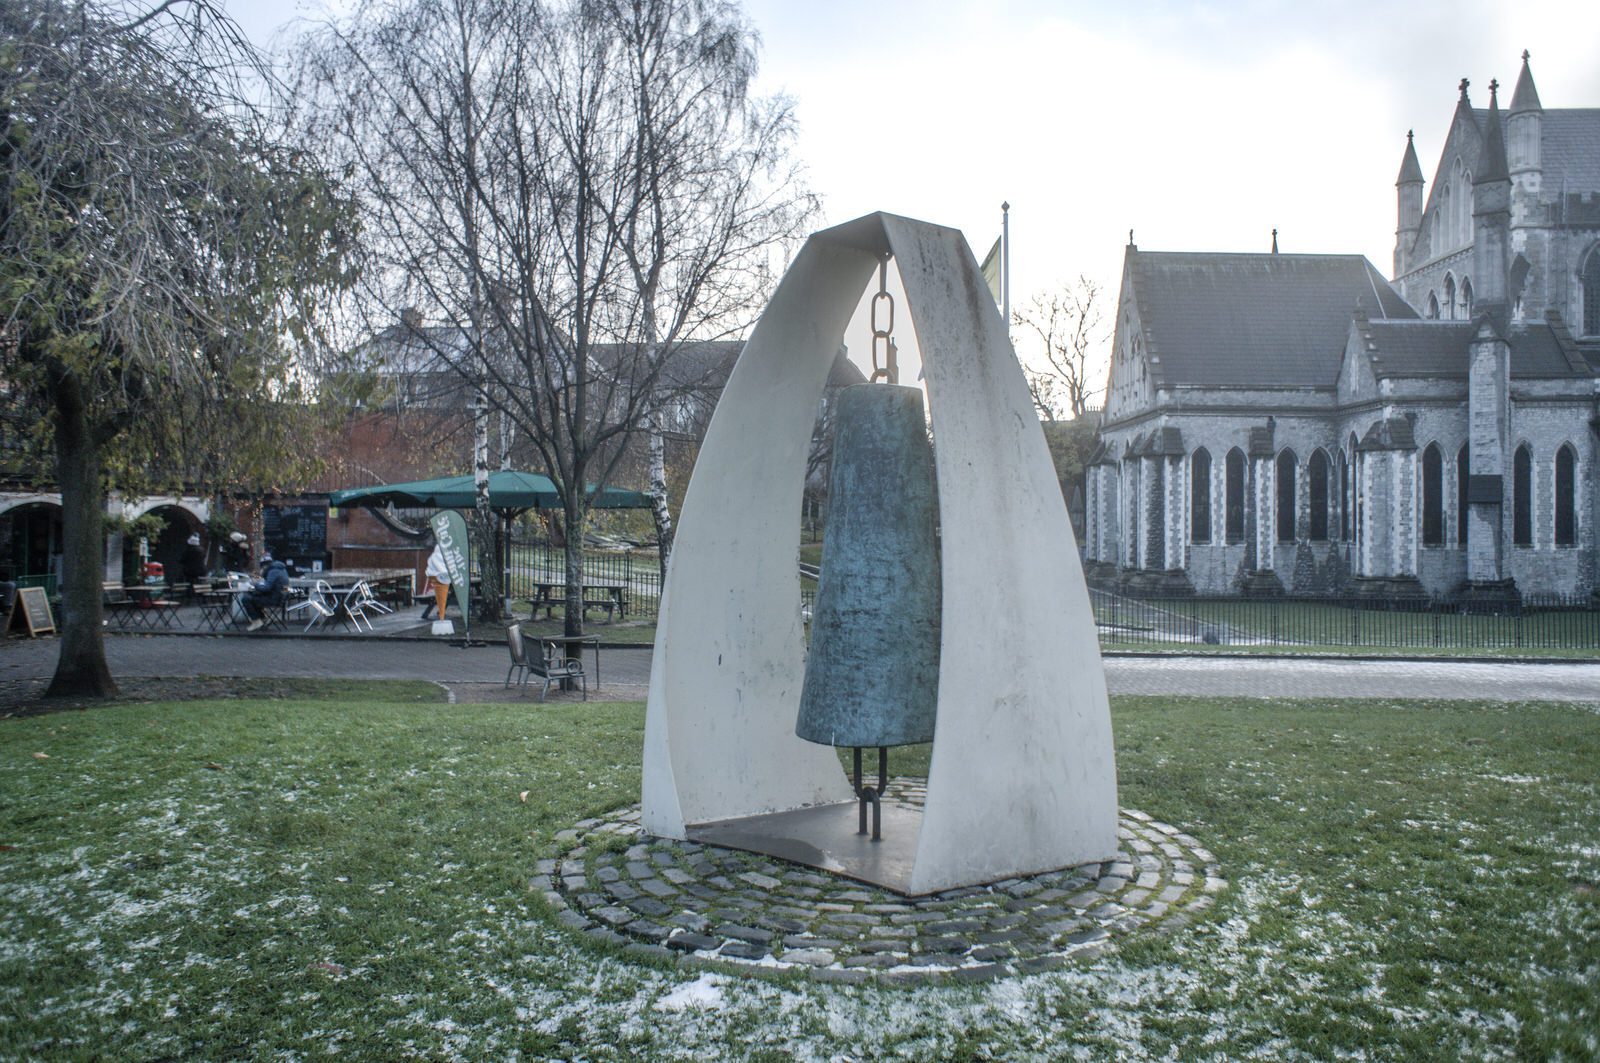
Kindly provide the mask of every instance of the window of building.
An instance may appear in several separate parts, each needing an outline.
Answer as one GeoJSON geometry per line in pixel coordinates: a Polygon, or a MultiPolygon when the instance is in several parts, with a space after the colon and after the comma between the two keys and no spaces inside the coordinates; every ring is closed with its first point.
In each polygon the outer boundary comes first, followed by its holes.
{"type": "Polygon", "coordinates": [[[1349,462],[1343,450],[1340,450],[1338,460],[1339,500],[1339,540],[1347,542],[1351,539],[1350,518],[1351,509],[1350,496],[1350,474],[1349,462]]]}
{"type": "Polygon", "coordinates": [[[1576,479],[1576,453],[1568,443],[1558,450],[1555,465],[1555,542],[1557,546],[1577,546],[1576,507],[1575,491],[1576,479]]]}
{"type": "Polygon", "coordinates": [[[1244,517],[1245,479],[1246,462],[1243,452],[1237,448],[1232,448],[1225,458],[1225,538],[1230,543],[1242,542],[1244,538],[1245,521],[1244,517]]]}
{"type": "Polygon", "coordinates": [[[1429,319],[1438,319],[1440,315],[1440,311],[1439,302],[1436,294],[1430,291],[1427,301],[1426,310],[1426,317],[1429,319]]]}
{"type": "Polygon", "coordinates": [[[1192,454],[1191,473],[1191,541],[1195,543],[1209,543],[1211,539],[1211,458],[1206,448],[1199,448],[1192,454]]]}
{"type": "Polygon", "coordinates": [[[1314,541],[1326,541],[1329,537],[1329,463],[1326,453],[1319,448],[1312,453],[1308,467],[1309,521],[1309,538],[1314,541]]]}
{"type": "Polygon", "coordinates": [[[1277,538],[1279,542],[1293,542],[1296,538],[1296,476],[1297,460],[1292,450],[1284,449],[1278,457],[1276,465],[1276,518],[1277,538]]]}
{"type": "Polygon", "coordinates": [[[1460,290],[1460,303],[1462,310],[1462,318],[1470,320],[1472,315],[1473,294],[1470,279],[1464,278],[1461,283],[1460,290]]]}
{"type": "Polygon", "coordinates": [[[1529,546],[1533,545],[1532,512],[1531,502],[1532,492],[1532,457],[1530,448],[1525,443],[1516,450],[1514,458],[1513,487],[1513,541],[1515,545],[1529,546]]]}
{"type": "Polygon", "coordinates": [[[1589,336],[1600,335],[1600,246],[1589,253],[1582,275],[1583,333],[1589,336]]]}
{"type": "Polygon", "coordinates": [[[1442,458],[1438,445],[1430,443],[1424,451],[1422,458],[1422,543],[1427,546],[1443,546],[1444,538],[1442,470],[1442,458]]]}
{"type": "Polygon", "coordinates": [[[1468,446],[1464,443],[1457,455],[1457,485],[1458,493],[1457,518],[1457,544],[1464,546],[1468,543],[1469,512],[1468,485],[1470,474],[1470,456],[1468,446]]]}
{"type": "Polygon", "coordinates": [[[1447,274],[1444,280],[1444,293],[1443,304],[1444,316],[1448,319],[1454,319],[1456,315],[1456,287],[1453,277],[1447,274]]]}

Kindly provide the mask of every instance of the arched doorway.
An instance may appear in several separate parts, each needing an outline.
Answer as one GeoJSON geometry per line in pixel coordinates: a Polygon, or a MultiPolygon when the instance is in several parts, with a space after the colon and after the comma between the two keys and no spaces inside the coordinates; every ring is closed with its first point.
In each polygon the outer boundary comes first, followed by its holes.
{"type": "Polygon", "coordinates": [[[135,517],[143,525],[152,517],[155,525],[146,535],[132,534],[123,536],[122,567],[124,583],[142,582],[140,549],[141,539],[148,544],[148,560],[159,563],[163,566],[167,583],[182,582],[181,561],[189,535],[199,534],[205,547],[205,533],[199,518],[185,507],[174,504],[160,504],[135,517]]]}
{"type": "Polygon", "coordinates": [[[0,578],[10,577],[23,586],[43,586],[50,595],[56,595],[61,572],[62,538],[61,507],[56,502],[42,500],[19,502],[0,511],[0,578]]]}

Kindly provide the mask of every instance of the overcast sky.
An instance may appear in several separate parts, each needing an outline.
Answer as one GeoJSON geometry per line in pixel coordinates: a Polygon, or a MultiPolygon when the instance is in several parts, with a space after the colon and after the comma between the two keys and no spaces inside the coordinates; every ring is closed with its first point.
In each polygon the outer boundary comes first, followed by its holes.
{"type": "MultiPolygon", "coordinates": [[[[999,232],[1001,201],[1011,202],[1013,305],[1084,273],[1101,283],[1114,300],[1129,228],[1145,250],[1267,251],[1276,226],[1283,252],[1361,253],[1388,276],[1392,266],[1397,175],[1407,130],[1413,128],[1429,188],[1462,76],[1470,78],[1473,103],[1487,107],[1490,79],[1502,81],[1506,106],[1526,47],[1545,107],[1600,107],[1600,3],[1590,0],[1408,3],[1403,0],[1134,0],[1124,3],[990,0],[982,5],[931,0],[745,0],[763,42],[760,90],[793,96],[801,124],[799,151],[824,202],[824,225],[883,210],[961,228],[980,259],[999,232]]],[[[322,11],[322,0],[229,0],[229,10],[262,45],[287,21],[322,11]]]]}

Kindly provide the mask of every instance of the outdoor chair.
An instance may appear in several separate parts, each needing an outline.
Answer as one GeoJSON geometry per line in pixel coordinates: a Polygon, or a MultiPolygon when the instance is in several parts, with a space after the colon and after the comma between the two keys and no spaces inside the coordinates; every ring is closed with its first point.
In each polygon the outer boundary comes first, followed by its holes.
{"type": "Polygon", "coordinates": [[[507,644],[511,662],[504,685],[507,689],[511,684],[513,674],[517,673],[519,686],[525,683],[528,670],[525,648],[520,624],[512,624],[507,627],[507,644]]]}
{"type": "Polygon", "coordinates": [[[362,580],[358,585],[355,593],[359,596],[359,600],[363,609],[374,609],[381,613],[388,614],[394,611],[392,607],[375,595],[369,581],[362,580]]]}
{"type": "Polygon", "coordinates": [[[313,591],[304,598],[289,605],[286,612],[291,614],[303,610],[308,618],[302,632],[309,632],[313,627],[324,623],[334,615],[335,609],[318,594],[313,591]]]}
{"type": "Polygon", "coordinates": [[[551,685],[568,680],[577,680],[583,692],[583,700],[587,700],[586,678],[581,659],[565,656],[566,646],[558,641],[541,640],[539,653],[526,663],[527,673],[539,678],[544,681],[539,700],[545,700],[551,685]]]}

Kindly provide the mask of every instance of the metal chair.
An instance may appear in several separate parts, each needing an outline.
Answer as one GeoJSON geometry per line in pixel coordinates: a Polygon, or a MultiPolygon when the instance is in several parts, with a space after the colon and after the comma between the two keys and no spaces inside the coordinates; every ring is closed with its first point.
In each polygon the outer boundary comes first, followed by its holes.
{"type": "Polygon", "coordinates": [[[511,662],[504,685],[509,689],[513,673],[518,673],[518,686],[525,685],[529,668],[520,624],[512,624],[507,627],[507,643],[511,662]]]}
{"type": "Polygon", "coordinates": [[[373,609],[385,614],[392,613],[393,609],[390,605],[382,601],[374,592],[368,581],[363,580],[358,583],[356,591],[363,609],[373,609]]]}
{"type": "Polygon", "coordinates": [[[577,680],[582,688],[584,701],[587,700],[586,678],[581,659],[565,656],[565,646],[562,642],[541,640],[541,650],[538,660],[527,664],[528,672],[544,680],[540,700],[545,700],[551,685],[566,680],[577,680]]]}
{"type": "Polygon", "coordinates": [[[309,618],[302,632],[309,632],[313,627],[324,623],[334,615],[334,609],[320,594],[313,590],[302,599],[289,605],[286,610],[286,615],[304,610],[309,618]]]}

